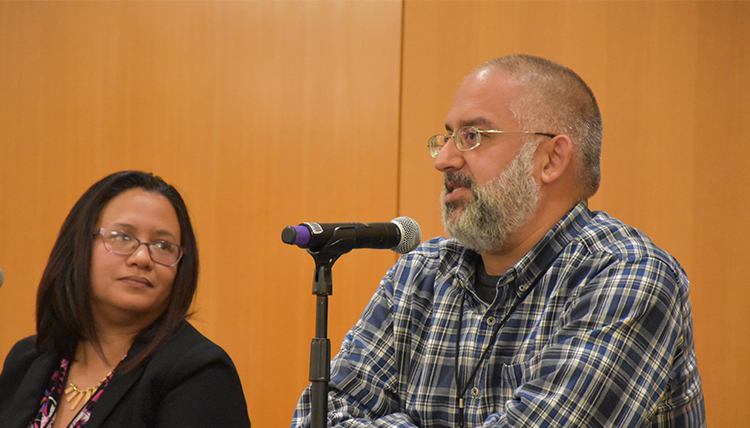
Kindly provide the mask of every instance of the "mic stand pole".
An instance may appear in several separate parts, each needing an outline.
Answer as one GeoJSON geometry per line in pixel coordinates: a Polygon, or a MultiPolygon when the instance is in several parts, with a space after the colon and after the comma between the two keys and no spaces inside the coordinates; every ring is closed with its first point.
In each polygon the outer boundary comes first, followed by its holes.
{"type": "Polygon", "coordinates": [[[330,341],[327,337],[328,311],[328,296],[332,294],[332,266],[341,254],[334,252],[325,252],[325,248],[320,252],[314,252],[308,251],[313,257],[315,261],[315,272],[313,284],[313,293],[316,297],[316,335],[311,344],[311,351],[309,379],[311,383],[311,428],[323,428],[327,427],[328,396],[330,376],[330,362],[331,358],[330,341]]]}

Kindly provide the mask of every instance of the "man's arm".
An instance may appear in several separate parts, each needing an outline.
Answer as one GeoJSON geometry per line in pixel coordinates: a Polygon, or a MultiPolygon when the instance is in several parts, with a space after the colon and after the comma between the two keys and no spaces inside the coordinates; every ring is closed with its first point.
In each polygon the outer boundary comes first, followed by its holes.
{"type": "MultiPolygon", "coordinates": [[[[681,348],[692,348],[692,343],[684,343],[683,306],[678,274],[658,258],[641,258],[611,264],[582,283],[579,292],[565,307],[548,343],[533,361],[503,367],[502,380],[516,386],[512,399],[504,403],[504,412],[492,414],[484,423],[485,427],[543,426],[551,427],[596,426],[636,427],[652,421],[657,413],[660,402],[676,380],[673,367],[675,356],[683,352],[681,348]]],[[[688,411],[698,421],[703,410],[694,408],[688,411]]],[[[701,401],[696,398],[690,405],[701,401]]]]}
{"type": "MultiPolygon", "coordinates": [[[[370,301],[358,323],[347,333],[337,356],[332,360],[328,415],[329,426],[340,427],[388,427],[413,428],[417,427],[406,414],[399,411],[399,400],[395,387],[398,378],[393,329],[393,298],[391,293],[392,287],[390,276],[386,276],[370,301]]],[[[310,427],[311,388],[308,386],[299,400],[291,427],[310,427]]]]}

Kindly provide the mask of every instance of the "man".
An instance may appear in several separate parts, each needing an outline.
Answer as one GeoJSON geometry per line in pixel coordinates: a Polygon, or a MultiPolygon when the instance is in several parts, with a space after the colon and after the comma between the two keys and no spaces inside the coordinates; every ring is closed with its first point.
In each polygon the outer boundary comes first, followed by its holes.
{"type": "MultiPolygon", "coordinates": [[[[592,91],[573,71],[547,60],[523,54],[493,60],[472,71],[460,86],[446,120],[447,135],[431,137],[429,145],[437,169],[445,175],[442,197],[444,227],[453,239],[436,238],[426,242],[390,269],[356,325],[347,333],[339,353],[332,361],[328,420],[329,426],[384,427],[705,427],[705,414],[701,383],[695,356],[688,279],[678,262],[639,231],[603,213],[588,210],[587,201],[600,185],[599,160],[602,134],[601,117],[592,91]]],[[[309,426],[310,387],[299,400],[292,426],[309,426]]]]}

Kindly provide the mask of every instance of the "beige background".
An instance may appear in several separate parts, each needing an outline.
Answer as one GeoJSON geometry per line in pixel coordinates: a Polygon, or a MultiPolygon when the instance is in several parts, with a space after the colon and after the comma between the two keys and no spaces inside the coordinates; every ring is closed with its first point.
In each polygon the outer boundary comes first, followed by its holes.
{"type": "MultiPolygon", "coordinates": [[[[421,224],[424,238],[442,234],[437,203],[441,180],[426,149],[426,138],[440,131],[462,75],[489,58],[520,52],[548,57],[575,69],[590,85],[599,99],[605,122],[602,188],[590,203],[642,229],[681,261],[691,278],[697,352],[704,383],[709,426],[732,426],[750,417],[747,404],[750,293],[745,276],[750,250],[750,146],[745,142],[750,116],[750,2],[324,1],[56,2],[0,1],[0,265],[6,277],[0,292],[0,359],[19,338],[34,333],[35,289],[63,218],[83,191],[106,174],[126,168],[154,171],[180,189],[191,210],[201,249],[202,269],[193,324],[231,353],[242,378],[254,427],[288,426],[298,396],[307,383],[310,340],[314,334],[313,262],[304,251],[280,242],[282,227],[306,221],[387,221],[399,215],[411,216],[421,224]]],[[[335,264],[329,334],[335,351],[396,255],[390,251],[356,250],[335,264]]]]}

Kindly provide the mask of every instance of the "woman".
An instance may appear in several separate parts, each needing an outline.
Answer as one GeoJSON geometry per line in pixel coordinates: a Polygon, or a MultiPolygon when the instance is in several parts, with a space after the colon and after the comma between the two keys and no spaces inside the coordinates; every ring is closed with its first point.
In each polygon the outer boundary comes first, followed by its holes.
{"type": "Polygon", "coordinates": [[[247,408],[238,374],[229,356],[219,347],[203,336],[185,320],[197,286],[198,268],[197,244],[186,206],[175,188],[151,174],[135,171],[114,173],[94,184],[77,202],[64,222],[39,285],[37,297],[37,335],[21,340],[10,351],[0,376],[0,424],[5,428],[188,427],[250,427],[247,408]]]}

